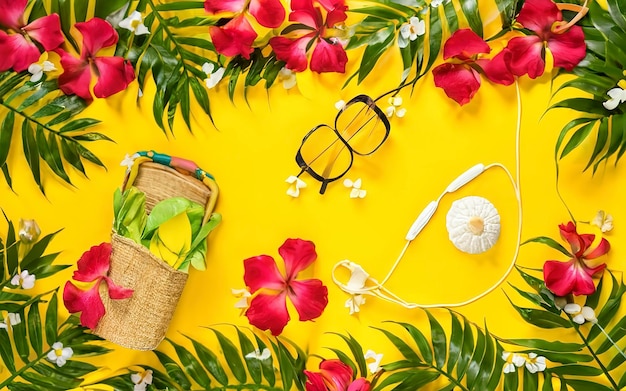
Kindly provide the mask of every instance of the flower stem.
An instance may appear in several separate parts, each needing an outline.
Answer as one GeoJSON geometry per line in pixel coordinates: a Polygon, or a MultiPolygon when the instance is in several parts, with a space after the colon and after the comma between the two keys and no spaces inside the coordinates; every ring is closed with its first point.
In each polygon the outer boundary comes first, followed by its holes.
{"type": "Polygon", "coordinates": [[[611,384],[613,388],[617,391],[621,390],[620,389],[615,381],[611,376],[606,368],[589,344],[589,343],[585,337],[580,331],[578,325],[573,322],[570,315],[568,314],[570,321],[574,324],[574,328],[593,357],[611,384]]]}

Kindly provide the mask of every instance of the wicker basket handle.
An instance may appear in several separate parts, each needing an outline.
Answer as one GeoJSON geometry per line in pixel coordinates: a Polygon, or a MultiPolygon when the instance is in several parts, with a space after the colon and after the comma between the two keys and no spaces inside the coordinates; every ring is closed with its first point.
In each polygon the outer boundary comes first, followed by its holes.
{"type": "Polygon", "coordinates": [[[182,173],[190,175],[203,182],[211,191],[209,198],[205,207],[205,214],[203,220],[203,224],[208,221],[214,209],[218,197],[219,189],[213,176],[209,173],[201,168],[194,162],[186,159],[174,157],[151,150],[149,151],[140,151],[133,155],[135,159],[133,164],[126,174],[122,187],[122,191],[129,185],[133,183],[138,174],[138,169],[141,164],[145,162],[152,162],[172,168],[182,173]]]}

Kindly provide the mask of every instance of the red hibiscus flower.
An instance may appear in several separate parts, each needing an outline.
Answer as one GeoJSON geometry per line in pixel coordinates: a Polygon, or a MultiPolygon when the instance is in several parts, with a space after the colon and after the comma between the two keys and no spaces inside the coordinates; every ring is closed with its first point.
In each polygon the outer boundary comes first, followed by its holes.
{"type": "Polygon", "coordinates": [[[586,49],[583,31],[580,26],[572,26],[568,29],[560,29],[562,18],[562,13],[554,2],[550,0],[526,0],[516,20],[525,28],[536,34],[511,39],[506,47],[510,54],[508,65],[513,74],[520,76],[526,74],[533,79],[543,74],[545,67],[545,48],[549,49],[554,59],[554,66],[571,70],[585,57],[586,49]]]}
{"type": "Polygon", "coordinates": [[[224,12],[230,12],[239,13],[245,11],[246,7],[249,12],[257,21],[261,25],[270,28],[275,28],[280,26],[284,20],[285,16],[285,10],[279,0],[250,0],[249,2],[246,0],[205,0],[204,7],[207,12],[212,15],[224,12]]]}
{"type": "Polygon", "coordinates": [[[491,49],[487,43],[470,29],[460,29],[453,33],[444,45],[443,58],[452,60],[434,68],[433,73],[435,85],[443,89],[447,96],[451,98],[461,105],[468,103],[477,92],[481,84],[479,71],[483,72],[488,79],[499,84],[510,85],[513,81],[513,77],[507,68],[504,59],[504,53],[500,53],[490,60],[484,59],[478,59],[479,55],[491,53],[491,49]]]}
{"type": "Polygon", "coordinates": [[[117,31],[106,21],[99,18],[94,18],[86,22],[75,23],[75,27],[83,35],[83,45],[80,58],[76,58],[63,50],[56,49],[61,57],[61,62],[64,72],[60,75],[58,80],[60,89],[67,95],[74,94],[88,101],[92,100],[90,85],[93,74],[98,79],[94,87],[94,95],[99,98],[105,98],[123,90],[134,80],[135,76],[132,65],[122,57],[116,57],[96,56],[101,49],[113,46],[118,42],[117,31]]]}
{"type": "Polygon", "coordinates": [[[261,255],[244,260],[244,281],[254,296],[245,314],[249,318],[249,323],[262,330],[270,330],[273,335],[279,335],[290,319],[286,304],[286,298],[289,297],[299,315],[300,321],[312,320],[320,316],[328,303],[328,290],[319,279],[297,280],[297,274],[311,265],[317,257],[314,243],[300,239],[287,239],[279,249],[279,253],[284,260],[286,276],[281,275],[273,258],[266,255],[261,255]]]}
{"type": "Polygon", "coordinates": [[[252,45],[257,36],[257,34],[242,13],[221,27],[211,26],[209,30],[213,43],[217,52],[223,55],[231,57],[236,55],[240,55],[249,60],[250,56],[253,51],[252,45]]]}
{"type": "Polygon", "coordinates": [[[369,391],[371,387],[370,382],[364,378],[360,378],[353,381],[353,372],[350,366],[337,359],[322,360],[319,366],[320,372],[313,372],[305,370],[304,372],[307,377],[307,381],[305,385],[307,391],[369,391]]]}
{"type": "Polygon", "coordinates": [[[588,295],[595,292],[595,286],[592,277],[605,269],[606,264],[604,263],[594,266],[590,261],[607,253],[610,248],[610,244],[606,239],[602,238],[598,245],[593,248],[591,247],[596,236],[592,234],[578,234],[574,223],[570,222],[566,225],[562,224],[559,226],[561,237],[568,242],[571,248],[571,254],[572,258],[566,262],[556,261],[552,260],[545,262],[543,269],[544,280],[548,289],[558,296],[565,296],[571,293],[575,295],[588,295]]]}
{"type": "Polygon", "coordinates": [[[96,282],[88,291],[81,290],[69,281],[65,284],[63,295],[64,304],[70,313],[81,312],[80,321],[83,326],[93,329],[96,327],[99,321],[105,313],[105,309],[100,296],[99,291],[100,283],[104,280],[108,287],[108,293],[111,299],[124,299],[132,296],[134,290],[121,287],[115,284],[107,275],[110,266],[111,246],[109,243],[103,243],[99,245],[91,247],[88,251],[83,254],[77,264],[77,269],[73,275],[73,280],[84,282],[96,282]]]}
{"type": "Polygon", "coordinates": [[[295,72],[303,72],[308,66],[307,51],[312,50],[310,65],[311,70],[319,73],[326,72],[345,72],[345,66],[348,60],[347,55],[342,45],[337,39],[326,37],[326,29],[346,19],[345,11],[347,10],[344,0],[320,0],[319,3],[327,12],[325,23],[319,6],[315,7],[312,0],[292,0],[291,5],[292,11],[289,16],[289,20],[300,23],[302,27],[289,33],[290,37],[281,36],[270,38],[270,44],[278,59],[286,62],[285,67],[295,72]]]}
{"type": "Polygon", "coordinates": [[[39,18],[28,24],[24,20],[24,12],[27,5],[27,0],[0,0],[0,28],[9,29],[9,35],[4,31],[0,30],[0,71],[5,71],[11,68],[17,72],[25,71],[28,66],[38,61],[41,53],[34,41],[38,42],[46,52],[57,48],[65,41],[61,31],[59,17],[56,13],[39,18]]]}

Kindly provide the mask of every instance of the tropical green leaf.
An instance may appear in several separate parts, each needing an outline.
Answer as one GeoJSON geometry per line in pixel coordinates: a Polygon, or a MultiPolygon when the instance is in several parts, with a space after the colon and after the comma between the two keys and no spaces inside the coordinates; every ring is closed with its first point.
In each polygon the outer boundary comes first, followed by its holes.
{"type": "Polygon", "coordinates": [[[559,243],[553,239],[545,236],[540,236],[542,237],[537,237],[529,239],[523,242],[522,245],[529,243],[539,243],[544,244],[550,247],[559,251],[568,257],[572,257],[572,254],[559,243]]]}

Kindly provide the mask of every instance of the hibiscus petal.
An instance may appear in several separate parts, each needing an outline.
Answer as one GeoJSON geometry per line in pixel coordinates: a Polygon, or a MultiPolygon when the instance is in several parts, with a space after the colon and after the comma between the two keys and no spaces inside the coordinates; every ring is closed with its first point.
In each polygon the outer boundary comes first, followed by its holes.
{"type": "Polygon", "coordinates": [[[110,258],[112,250],[110,243],[102,243],[99,245],[93,246],[87,251],[83,253],[77,264],[77,269],[73,275],[73,279],[78,281],[87,282],[95,281],[101,277],[106,276],[110,266],[110,258]]]}
{"type": "Polygon", "coordinates": [[[330,43],[323,39],[320,39],[318,43],[315,47],[311,56],[310,67],[311,70],[319,73],[326,72],[332,72],[345,73],[345,67],[348,61],[347,55],[343,47],[340,43],[330,43]]]}
{"type": "Polygon", "coordinates": [[[506,61],[510,53],[505,49],[500,52],[490,60],[477,60],[477,64],[482,68],[487,78],[494,83],[505,85],[511,85],[514,81],[514,76],[508,68],[506,61]]]}
{"type": "Polygon", "coordinates": [[[252,45],[257,36],[257,34],[252,27],[246,18],[242,14],[230,20],[226,25],[221,27],[211,26],[209,32],[213,43],[217,52],[228,57],[232,57],[236,55],[241,55],[248,60],[253,50],[252,45]]]}
{"type": "Polygon", "coordinates": [[[122,57],[96,57],[94,60],[99,75],[98,80],[94,87],[94,95],[99,98],[105,98],[126,89],[129,84],[133,81],[135,77],[134,70],[131,64],[122,57]]]}
{"type": "Polygon", "coordinates": [[[261,255],[244,260],[244,281],[249,288],[251,293],[253,293],[262,288],[272,289],[282,291],[285,287],[285,281],[282,275],[281,275],[273,258],[266,255],[261,255]]]}
{"type": "Polygon", "coordinates": [[[586,48],[583,30],[580,26],[572,26],[565,32],[558,34],[554,34],[547,40],[547,46],[554,58],[554,66],[563,68],[570,71],[583,60],[586,54],[586,48]]]}
{"type": "Polygon", "coordinates": [[[526,0],[524,3],[516,20],[526,28],[531,30],[540,36],[544,33],[549,33],[554,22],[562,20],[562,15],[555,3],[551,0],[526,0]]]}
{"type": "Polygon", "coordinates": [[[307,61],[308,63],[306,52],[307,46],[311,39],[311,36],[305,36],[295,40],[279,36],[271,38],[269,42],[275,54],[277,59],[286,62],[285,67],[295,72],[301,72],[307,69],[307,61]]]}
{"type": "Polygon", "coordinates": [[[123,287],[116,284],[108,277],[104,277],[108,287],[109,297],[116,300],[129,298],[133,296],[134,290],[132,289],[123,287]]]}
{"type": "Polygon", "coordinates": [[[594,259],[606,254],[610,249],[610,245],[608,241],[604,238],[603,237],[597,247],[588,253],[582,255],[586,259],[594,259]]]}
{"type": "Polygon", "coordinates": [[[338,359],[330,359],[328,360],[323,360],[319,366],[321,374],[329,390],[334,390],[341,391],[346,390],[352,379],[353,372],[350,366],[349,366],[338,359]]]}
{"type": "Polygon", "coordinates": [[[255,18],[260,25],[270,28],[275,28],[280,26],[283,22],[285,18],[285,10],[280,0],[251,0],[249,6],[249,11],[255,18]]]}
{"type": "Polygon", "coordinates": [[[328,290],[319,279],[311,279],[309,280],[295,281],[291,281],[289,285],[288,295],[297,311],[298,312],[300,321],[305,321],[312,320],[319,317],[323,312],[328,302],[328,290]]]}
{"type": "Polygon", "coordinates": [[[489,53],[491,50],[487,43],[469,28],[456,30],[445,43],[443,53],[443,58],[446,59],[453,57],[463,60],[468,60],[473,56],[482,53],[489,53]]]}
{"type": "Polygon", "coordinates": [[[27,0],[0,0],[0,26],[12,29],[17,31],[24,25],[23,16],[27,4],[27,0]]]}
{"type": "Polygon", "coordinates": [[[371,385],[369,381],[367,379],[363,378],[359,378],[352,382],[347,389],[347,391],[368,391],[371,389],[371,385]]]}
{"type": "Polygon", "coordinates": [[[588,295],[595,292],[595,286],[592,278],[583,267],[577,266],[577,261],[573,259],[567,262],[551,261],[546,261],[543,268],[544,280],[548,289],[558,296],[565,296],[569,294],[580,295],[588,295]]]}
{"type": "Polygon", "coordinates": [[[519,76],[526,74],[532,79],[542,75],[545,69],[544,52],[544,42],[537,36],[526,36],[524,37],[516,37],[510,40],[507,46],[507,50],[512,54],[506,58],[509,60],[508,64],[509,68],[514,75],[519,76]]]}
{"type": "Polygon", "coordinates": [[[292,11],[289,16],[290,21],[298,22],[318,30],[322,27],[323,23],[322,15],[318,8],[314,7],[312,0],[292,0],[290,4],[292,11]]]}
{"type": "Polygon", "coordinates": [[[63,68],[63,73],[59,76],[58,81],[59,87],[66,95],[70,95],[74,94],[84,99],[89,102],[93,99],[90,92],[91,72],[89,65],[85,60],[79,59],[72,56],[68,53],[60,49],[55,50],[61,57],[61,65],[63,68]]]}
{"type": "MultiPolygon", "coordinates": [[[[576,225],[571,221],[566,224],[560,224],[559,229],[561,238],[569,243],[571,249],[574,256],[579,257],[587,246],[585,246],[584,242],[584,238],[579,235],[576,230],[576,225]]],[[[594,238],[591,238],[590,244],[594,238]]]]}
{"type": "Polygon", "coordinates": [[[435,85],[443,89],[447,96],[451,98],[461,105],[468,103],[479,89],[481,82],[478,73],[467,65],[459,64],[444,63],[433,69],[433,73],[435,85]]]}
{"type": "Polygon", "coordinates": [[[331,28],[338,23],[340,23],[346,20],[347,16],[346,12],[348,8],[344,0],[318,0],[318,3],[328,11],[326,18],[326,25],[331,28]]]}
{"type": "Polygon", "coordinates": [[[30,42],[20,34],[15,34],[7,35],[3,32],[0,33],[0,56],[4,58],[0,62],[0,70],[4,71],[12,68],[14,71],[19,72],[26,70],[33,62],[37,62],[39,60],[40,54],[39,50],[34,43],[30,42]]]}
{"type": "Polygon", "coordinates": [[[90,57],[96,54],[100,49],[112,46],[116,44],[118,40],[118,35],[117,33],[110,23],[100,18],[95,17],[85,22],[80,22],[75,24],[75,26],[81,33],[83,37],[83,45],[82,58],[90,57]]]}
{"type": "Polygon", "coordinates": [[[287,324],[290,318],[286,304],[286,295],[284,292],[276,295],[259,294],[251,300],[250,305],[245,314],[248,319],[250,324],[262,330],[270,330],[273,336],[279,335],[287,324]]]}
{"type": "Polygon", "coordinates": [[[327,391],[327,389],[323,379],[320,373],[316,372],[313,372],[306,370],[303,371],[307,377],[307,381],[305,385],[306,391],[327,391]]]}
{"type": "Polygon", "coordinates": [[[301,271],[305,269],[313,263],[317,257],[314,243],[310,241],[299,239],[287,239],[280,247],[278,251],[285,263],[286,276],[286,280],[290,281],[301,271]]]}
{"type": "Polygon", "coordinates": [[[205,10],[210,14],[215,14],[223,12],[239,12],[243,11],[246,4],[246,0],[205,0],[204,5],[205,10]]]}
{"type": "Polygon", "coordinates": [[[96,327],[99,321],[105,313],[105,309],[99,294],[99,281],[94,284],[92,288],[86,291],[81,290],[68,281],[64,288],[63,297],[64,303],[69,312],[72,313],[81,312],[80,321],[83,326],[93,329],[96,327]]]}
{"type": "Polygon", "coordinates": [[[47,52],[60,46],[64,41],[64,37],[61,31],[59,14],[52,14],[37,19],[23,28],[31,38],[40,43],[47,52]]]}

